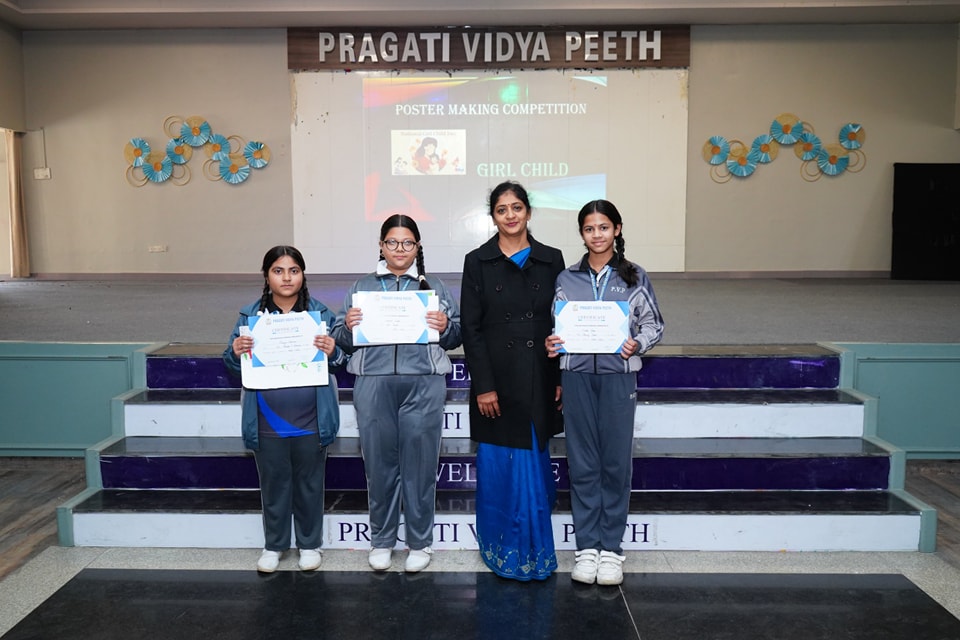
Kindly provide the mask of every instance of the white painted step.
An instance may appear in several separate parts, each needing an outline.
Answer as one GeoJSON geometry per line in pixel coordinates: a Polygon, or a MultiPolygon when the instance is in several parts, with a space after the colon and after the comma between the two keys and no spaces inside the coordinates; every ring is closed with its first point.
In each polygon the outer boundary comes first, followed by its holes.
{"type": "MultiPolygon", "coordinates": [[[[630,514],[622,548],[631,551],[917,551],[920,543],[920,514],[877,515],[863,514],[630,514]]],[[[73,538],[75,546],[210,548],[263,548],[262,521],[259,513],[74,513],[73,518],[73,538]]],[[[325,549],[369,549],[369,526],[366,514],[332,514],[324,517],[325,549]]],[[[434,549],[477,549],[473,514],[436,514],[434,549]]],[[[575,550],[572,517],[567,513],[553,515],[554,540],[557,550],[575,550]]]]}
{"type": "MultiPolygon", "coordinates": [[[[747,438],[832,437],[861,437],[864,432],[865,405],[861,403],[814,402],[806,403],[747,403],[725,402],[712,404],[672,402],[637,404],[634,435],[647,438],[676,437],[706,438],[727,437],[747,438]]],[[[163,403],[123,403],[124,434],[128,436],[234,437],[240,435],[240,408],[238,403],[202,402],[167,402],[163,403]]],[[[444,437],[469,438],[469,412],[465,403],[447,403],[444,409],[444,437]]],[[[358,432],[353,404],[340,403],[341,437],[358,437],[358,432]]]]}

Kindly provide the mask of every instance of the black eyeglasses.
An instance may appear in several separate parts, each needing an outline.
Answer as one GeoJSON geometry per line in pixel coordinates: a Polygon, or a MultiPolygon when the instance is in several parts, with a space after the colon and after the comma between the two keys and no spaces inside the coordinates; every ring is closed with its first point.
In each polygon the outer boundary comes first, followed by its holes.
{"type": "Polygon", "coordinates": [[[404,252],[408,252],[417,247],[418,243],[417,241],[406,239],[401,242],[394,239],[389,239],[381,242],[385,247],[391,251],[396,251],[400,246],[404,252]]]}

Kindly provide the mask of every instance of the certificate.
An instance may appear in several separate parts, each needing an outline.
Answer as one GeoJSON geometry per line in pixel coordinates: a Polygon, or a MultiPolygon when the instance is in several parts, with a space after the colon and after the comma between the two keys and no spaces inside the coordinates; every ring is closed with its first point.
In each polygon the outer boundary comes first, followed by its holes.
{"type": "Polygon", "coordinates": [[[354,292],[352,299],[352,305],[361,309],[363,313],[363,319],[353,330],[354,346],[392,344],[423,344],[439,342],[439,332],[428,327],[426,323],[426,311],[439,311],[439,298],[433,290],[418,290],[416,291],[370,291],[354,292]]]}
{"type": "Polygon", "coordinates": [[[241,355],[241,373],[243,386],[252,389],[269,389],[308,386],[320,386],[329,384],[328,361],[325,353],[312,345],[315,335],[326,334],[326,324],[321,318],[320,312],[307,311],[284,314],[268,314],[248,317],[248,327],[241,327],[241,333],[254,337],[254,345],[252,351],[241,355]]]}
{"type": "Polygon", "coordinates": [[[601,354],[618,352],[625,341],[630,337],[629,326],[629,307],[626,301],[557,301],[555,307],[555,332],[564,342],[560,349],[560,353],[594,353],[601,354]]]}

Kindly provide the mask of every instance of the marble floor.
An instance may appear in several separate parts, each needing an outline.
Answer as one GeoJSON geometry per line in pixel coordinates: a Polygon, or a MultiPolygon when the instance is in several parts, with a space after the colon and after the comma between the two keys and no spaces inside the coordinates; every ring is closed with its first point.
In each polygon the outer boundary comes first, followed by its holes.
{"type": "Polygon", "coordinates": [[[630,638],[684,640],[688,638],[866,639],[909,638],[913,640],[960,638],[960,570],[931,553],[750,553],[658,552],[628,553],[626,581],[620,588],[578,585],[568,578],[573,562],[572,552],[560,552],[560,570],[545,582],[519,583],[498,578],[484,568],[476,551],[439,551],[425,573],[404,575],[401,554],[395,555],[393,571],[379,574],[367,570],[365,551],[329,550],[320,571],[305,574],[296,569],[296,553],[286,554],[277,573],[263,576],[252,570],[259,552],[249,549],[49,548],[0,583],[0,632],[4,640],[27,638],[435,638],[630,638]]]}

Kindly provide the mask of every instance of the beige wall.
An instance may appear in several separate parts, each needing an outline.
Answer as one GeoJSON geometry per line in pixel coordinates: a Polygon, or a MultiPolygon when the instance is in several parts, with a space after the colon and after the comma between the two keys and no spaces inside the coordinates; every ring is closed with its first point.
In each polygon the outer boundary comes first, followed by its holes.
{"type": "MultiPolygon", "coordinates": [[[[33,181],[32,172],[43,151],[36,133],[25,139],[27,202],[33,271],[42,274],[125,273],[252,273],[265,247],[291,240],[293,225],[289,145],[291,106],[284,31],[196,31],[174,32],[29,32],[22,34],[28,128],[44,128],[51,181],[33,181]],[[205,180],[195,157],[193,180],[184,187],[151,184],[137,190],[125,183],[123,145],[138,134],[159,146],[163,119],[176,115],[205,115],[216,130],[266,142],[273,151],[273,164],[237,188],[205,180]],[[168,253],[150,254],[148,246],[168,244],[168,253]]],[[[689,91],[686,269],[693,272],[883,272],[890,268],[890,213],[894,162],[960,162],[960,134],[953,129],[958,30],[952,25],[867,26],[749,26],[693,28],[689,91]],[[866,130],[866,167],[862,172],[806,183],[790,147],[748,179],[715,185],[699,152],[704,141],[714,134],[751,141],[781,112],[793,112],[812,124],[821,137],[831,141],[846,122],[860,122],[866,130]]]]}
{"type": "Polygon", "coordinates": [[[29,133],[24,142],[25,199],[28,212],[32,271],[41,274],[108,273],[256,273],[264,251],[274,244],[292,242],[292,213],[289,150],[291,105],[284,30],[193,30],[189,31],[61,32],[24,32],[26,99],[29,130],[43,129],[51,180],[34,180],[33,167],[42,166],[43,146],[40,133],[29,133]],[[138,189],[127,184],[124,145],[133,137],[145,137],[155,150],[165,148],[164,119],[173,116],[203,115],[216,132],[264,142],[272,149],[272,163],[238,186],[209,181],[202,174],[204,151],[198,148],[189,164],[193,178],[184,186],[150,183],[138,189]],[[167,253],[147,253],[153,245],[167,245],[167,253]]]}
{"type": "Polygon", "coordinates": [[[687,271],[887,271],[890,267],[893,162],[960,162],[960,135],[953,128],[957,57],[955,25],[924,26],[849,26],[701,27],[693,28],[690,82],[690,130],[688,148],[687,271]],[[805,183],[792,148],[782,148],[780,157],[748,178],[724,184],[713,183],[700,149],[711,135],[738,138],[749,144],[757,134],[765,133],[775,116],[788,111],[813,124],[820,138],[834,142],[841,125],[858,121],[866,131],[864,171],[805,183]]]}
{"type": "Polygon", "coordinates": [[[21,34],[0,21],[0,128],[23,130],[25,126],[24,108],[23,61],[21,50],[21,34]]]}

